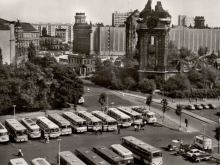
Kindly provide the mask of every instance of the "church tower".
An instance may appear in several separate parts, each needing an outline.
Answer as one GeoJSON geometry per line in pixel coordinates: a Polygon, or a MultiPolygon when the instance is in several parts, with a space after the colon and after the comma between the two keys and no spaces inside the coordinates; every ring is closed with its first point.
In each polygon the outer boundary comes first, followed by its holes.
{"type": "Polygon", "coordinates": [[[166,11],[164,10],[160,1],[158,2],[157,3],[154,10],[151,7],[152,0],[149,0],[142,12],[141,11],[140,16],[139,27],[137,31],[138,35],[138,45],[140,62],[139,73],[139,78],[140,80],[144,78],[150,78],[161,77],[166,80],[167,79],[171,76],[175,74],[174,72],[170,71],[167,67],[168,46],[169,40],[169,34],[171,18],[170,14],[166,11]]]}

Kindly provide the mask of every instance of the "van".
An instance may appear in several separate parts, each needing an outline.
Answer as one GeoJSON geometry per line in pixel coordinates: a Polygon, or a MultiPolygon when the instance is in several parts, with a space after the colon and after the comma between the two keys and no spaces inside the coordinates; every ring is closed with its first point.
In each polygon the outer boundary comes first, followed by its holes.
{"type": "Polygon", "coordinates": [[[212,149],[212,139],[207,137],[203,135],[197,135],[199,136],[195,136],[193,142],[194,146],[198,147],[198,148],[211,151],[212,149]]]}

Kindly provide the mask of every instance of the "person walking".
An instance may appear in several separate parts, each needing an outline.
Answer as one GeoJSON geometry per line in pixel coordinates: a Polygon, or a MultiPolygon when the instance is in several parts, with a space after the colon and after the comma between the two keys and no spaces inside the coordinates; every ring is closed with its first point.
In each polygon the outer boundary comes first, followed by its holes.
{"type": "Polygon", "coordinates": [[[117,123],[117,129],[119,135],[120,133],[120,127],[117,123]]]}
{"type": "Polygon", "coordinates": [[[137,125],[135,123],[134,127],[134,129],[137,133],[137,125]]]}
{"type": "Polygon", "coordinates": [[[19,148],[18,151],[18,155],[19,157],[23,157],[24,155],[21,148],[19,148]]]}

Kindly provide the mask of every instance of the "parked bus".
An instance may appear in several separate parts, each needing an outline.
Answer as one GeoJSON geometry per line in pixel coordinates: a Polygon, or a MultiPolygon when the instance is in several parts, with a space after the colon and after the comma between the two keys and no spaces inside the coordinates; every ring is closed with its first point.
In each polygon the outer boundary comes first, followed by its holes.
{"type": "Polygon", "coordinates": [[[44,158],[35,158],[31,160],[31,165],[52,165],[44,158]]]}
{"type": "Polygon", "coordinates": [[[112,150],[123,158],[123,162],[126,164],[133,164],[134,161],[133,154],[132,152],[120,144],[113,144],[113,146],[112,144],[110,148],[112,149],[112,150]]]}
{"type": "Polygon", "coordinates": [[[123,162],[123,158],[108,148],[104,146],[95,146],[97,147],[93,147],[94,152],[96,153],[103,158],[113,165],[124,165],[125,163],[123,162]]]}
{"type": "Polygon", "coordinates": [[[41,130],[44,137],[49,136],[51,138],[55,138],[59,137],[61,133],[60,134],[60,130],[58,126],[47,118],[43,116],[39,116],[41,117],[37,117],[37,123],[39,126],[41,130]]]}
{"type": "Polygon", "coordinates": [[[102,122],[101,120],[90,113],[86,111],[80,111],[79,110],[78,115],[87,121],[87,126],[88,130],[97,131],[101,130],[102,128],[102,122]]]}
{"type": "Polygon", "coordinates": [[[15,119],[7,119],[5,122],[5,126],[8,131],[9,131],[9,135],[16,141],[14,142],[21,142],[28,141],[27,129],[17,120],[15,119]]]}
{"type": "Polygon", "coordinates": [[[49,114],[48,117],[50,120],[59,126],[61,131],[61,135],[68,135],[72,134],[72,132],[71,123],[60,115],[56,113],[52,114],[49,114]]]}
{"type": "Polygon", "coordinates": [[[59,159],[60,157],[60,165],[86,165],[84,162],[79,159],[76,155],[69,151],[63,151],[59,153],[58,158],[59,159]]]}
{"type": "Polygon", "coordinates": [[[89,149],[87,148],[79,148],[81,149],[76,149],[76,153],[78,157],[82,159],[86,164],[91,165],[111,165],[108,162],[103,159],[98,155],[89,149]]]}
{"type": "Polygon", "coordinates": [[[4,126],[0,121],[0,143],[3,142],[8,142],[9,141],[9,137],[7,129],[4,127],[4,126]]]}
{"type": "Polygon", "coordinates": [[[15,159],[11,159],[8,164],[11,165],[28,165],[28,163],[22,158],[13,158],[15,159]]]}
{"type": "Polygon", "coordinates": [[[131,117],[132,121],[134,125],[139,125],[143,123],[143,119],[142,114],[135,111],[128,107],[121,106],[116,108],[120,109],[119,110],[131,117]]]}
{"type": "Polygon", "coordinates": [[[28,136],[31,138],[39,138],[41,137],[41,133],[40,128],[32,119],[28,118],[23,118],[21,121],[21,122],[27,129],[28,136]]]}
{"type": "Polygon", "coordinates": [[[103,124],[103,131],[116,131],[117,129],[117,121],[115,119],[101,111],[93,111],[92,114],[102,120],[103,124]]]}
{"type": "Polygon", "coordinates": [[[71,112],[64,112],[63,115],[63,117],[67,119],[69,121],[70,121],[72,127],[74,132],[81,133],[87,132],[87,129],[86,120],[85,120],[77,115],[71,112]]]}
{"type": "Polygon", "coordinates": [[[132,136],[127,136],[122,138],[122,145],[129,149],[134,155],[135,158],[142,161],[147,164],[152,165],[162,165],[163,163],[162,151],[161,150],[146,143],[141,140],[138,139],[132,136]]]}
{"type": "Polygon", "coordinates": [[[157,122],[156,114],[155,113],[148,110],[143,106],[133,106],[132,109],[133,110],[137,112],[142,114],[143,118],[143,120],[150,124],[153,124],[157,122]]]}
{"type": "Polygon", "coordinates": [[[118,124],[119,125],[123,127],[127,127],[131,126],[131,118],[127,115],[119,110],[115,108],[109,108],[107,114],[117,120],[118,124]]]}

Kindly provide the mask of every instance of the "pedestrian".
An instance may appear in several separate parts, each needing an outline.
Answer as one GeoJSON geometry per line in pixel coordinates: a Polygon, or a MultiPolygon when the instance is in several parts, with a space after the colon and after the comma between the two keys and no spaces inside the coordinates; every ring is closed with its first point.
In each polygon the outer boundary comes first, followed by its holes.
{"type": "Polygon", "coordinates": [[[141,128],[141,124],[138,124],[138,132],[141,128]]]}
{"type": "Polygon", "coordinates": [[[120,133],[120,127],[117,123],[117,129],[119,135],[120,133]]]}
{"type": "Polygon", "coordinates": [[[137,131],[137,125],[135,123],[134,128],[134,130],[137,131]]]}
{"type": "Polygon", "coordinates": [[[188,126],[188,119],[185,119],[185,124],[187,128],[188,126]]]}
{"type": "Polygon", "coordinates": [[[18,151],[18,155],[19,157],[23,157],[24,155],[21,148],[19,148],[18,151]]]}
{"type": "Polygon", "coordinates": [[[144,130],[145,125],[146,121],[145,121],[141,123],[141,130],[144,130]]]}

